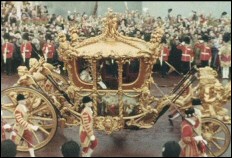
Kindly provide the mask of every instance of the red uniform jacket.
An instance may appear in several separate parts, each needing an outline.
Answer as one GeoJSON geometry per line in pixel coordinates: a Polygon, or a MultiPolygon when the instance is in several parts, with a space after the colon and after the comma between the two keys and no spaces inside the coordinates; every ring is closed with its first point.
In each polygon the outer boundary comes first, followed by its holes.
{"type": "Polygon", "coordinates": [[[181,49],[182,53],[182,56],[181,61],[188,62],[190,62],[192,57],[194,56],[193,51],[191,47],[186,45],[179,45],[178,44],[177,49],[181,49]]]}
{"type": "Polygon", "coordinates": [[[182,147],[181,156],[184,157],[199,157],[200,153],[199,149],[198,148],[196,140],[194,139],[195,135],[193,131],[193,128],[197,128],[199,125],[199,121],[197,118],[196,124],[194,126],[190,124],[190,123],[185,120],[184,119],[182,123],[181,124],[181,135],[182,147]]]}
{"type": "MultiPolygon", "coordinates": [[[[32,147],[33,141],[33,135],[31,131],[29,130],[29,126],[31,126],[31,125],[28,121],[29,114],[28,113],[28,108],[24,105],[19,103],[16,108],[14,112],[16,122],[14,126],[14,129],[18,134],[23,136],[28,142],[28,146],[29,148],[32,147]]],[[[15,140],[15,138],[12,138],[14,142],[15,140]]],[[[19,136],[17,139],[21,139],[19,136]]],[[[16,141],[17,143],[19,140],[16,141]]]]}
{"type": "Polygon", "coordinates": [[[31,58],[32,51],[32,47],[31,42],[25,42],[27,43],[23,43],[20,48],[21,53],[23,54],[25,51],[25,58],[31,58]]]}
{"type": "Polygon", "coordinates": [[[163,61],[168,61],[169,53],[170,55],[170,49],[169,51],[168,47],[164,46],[163,49],[163,53],[161,52],[162,57],[163,55],[163,61]]]}
{"type": "Polygon", "coordinates": [[[98,143],[97,139],[91,141],[91,136],[93,136],[93,112],[91,108],[87,107],[86,107],[82,110],[81,114],[81,118],[82,122],[80,126],[80,133],[79,133],[81,145],[82,147],[82,151],[83,153],[87,153],[89,149],[89,148],[93,150],[97,145],[98,143]]]}
{"type": "Polygon", "coordinates": [[[93,123],[92,110],[90,108],[86,107],[85,107],[82,112],[81,115],[82,123],[80,127],[80,139],[82,147],[88,147],[90,144],[90,138],[93,134],[93,123]]]}
{"type": "Polygon", "coordinates": [[[197,43],[195,46],[195,48],[199,48],[201,52],[200,56],[200,60],[204,61],[208,61],[211,57],[212,55],[211,50],[212,49],[205,44],[203,43],[197,43]]]}
{"type": "Polygon", "coordinates": [[[6,58],[12,58],[13,56],[14,49],[14,45],[12,43],[6,42],[8,43],[4,43],[2,47],[2,52],[3,56],[5,52],[6,54],[6,58]]]}
{"type": "Polygon", "coordinates": [[[55,48],[54,44],[51,44],[45,43],[42,49],[44,55],[46,55],[47,52],[47,58],[53,58],[55,53],[55,48]]]}

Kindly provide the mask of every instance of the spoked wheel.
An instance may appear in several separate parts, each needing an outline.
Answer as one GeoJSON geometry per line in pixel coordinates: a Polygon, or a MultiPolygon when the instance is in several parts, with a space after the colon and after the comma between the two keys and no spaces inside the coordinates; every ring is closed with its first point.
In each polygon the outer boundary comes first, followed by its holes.
{"type": "MultiPolygon", "coordinates": [[[[17,104],[16,98],[18,94],[23,94],[25,97],[25,102],[26,106],[29,110],[29,113],[27,121],[30,124],[39,126],[38,130],[36,131],[32,131],[32,139],[33,145],[35,150],[43,147],[47,144],[48,144],[55,134],[57,127],[57,116],[53,106],[46,96],[42,94],[34,89],[23,87],[13,87],[6,89],[1,92],[1,104],[2,118],[2,122],[9,124],[11,126],[11,130],[14,130],[14,126],[16,122],[14,114],[17,104]]],[[[17,136],[19,141],[15,142],[18,146],[17,145],[17,150],[22,151],[27,151],[28,149],[28,145],[27,140],[18,133],[17,132],[17,136]]],[[[12,131],[8,131],[7,133],[6,131],[6,139],[10,138],[11,132],[12,131]]]]}
{"type": "Polygon", "coordinates": [[[208,142],[208,145],[207,145],[211,151],[211,152],[208,151],[207,155],[210,156],[216,156],[216,157],[220,156],[227,151],[228,148],[230,144],[231,136],[229,128],[221,121],[215,118],[202,118],[202,135],[204,139],[208,142]]]}

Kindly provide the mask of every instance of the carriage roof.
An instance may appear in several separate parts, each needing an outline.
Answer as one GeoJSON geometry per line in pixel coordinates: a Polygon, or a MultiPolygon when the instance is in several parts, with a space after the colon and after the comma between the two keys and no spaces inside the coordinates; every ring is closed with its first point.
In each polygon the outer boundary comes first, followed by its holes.
{"type": "MultiPolygon", "coordinates": [[[[135,58],[150,57],[153,53],[154,55],[154,50],[150,48],[152,44],[140,39],[131,37],[127,37],[120,34],[117,29],[117,21],[116,17],[112,14],[107,16],[104,23],[105,23],[105,29],[101,35],[87,39],[79,43],[73,44],[73,51],[72,55],[78,57],[101,57],[105,58],[109,57],[118,58],[135,58]]],[[[75,28],[71,28],[71,34],[75,32],[77,35],[77,31],[72,31],[76,29],[75,28]]]]}
{"type": "Polygon", "coordinates": [[[109,57],[114,56],[114,58],[125,57],[149,57],[149,54],[153,53],[149,49],[148,43],[142,40],[135,38],[130,37],[126,37],[120,34],[116,31],[114,32],[110,32],[108,28],[107,28],[103,34],[96,37],[90,38],[78,44],[77,48],[76,49],[77,56],[87,56],[91,57],[96,56],[109,57]]]}
{"type": "MultiPolygon", "coordinates": [[[[78,42],[78,32],[76,27],[74,25],[69,31],[72,37],[71,43],[67,42],[65,34],[60,33],[58,37],[60,45],[58,51],[60,56],[64,59],[75,57],[94,58],[98,59],[103,58],[115,58],[113,59],[122,58],[147,58],[152,62],[149,64],[153,65],[158,57],[160,56],[160,51],[161,47],[160,42],[163,35],[163,29],[159,27],[155,29],[153,33],[151,34],[151,38],[150,42],[146,42],[143,40],[136,38],[128,37],[121,35],[118,31],[118,21],[115,14],[113,12],[109,12],[107,17],[103,20],[104,28],[105,28],[102,34],[98,36],[87,39],[81,42],[78,42]]],[[[63,61],[66,62],[66,60],[63,61]]]]}

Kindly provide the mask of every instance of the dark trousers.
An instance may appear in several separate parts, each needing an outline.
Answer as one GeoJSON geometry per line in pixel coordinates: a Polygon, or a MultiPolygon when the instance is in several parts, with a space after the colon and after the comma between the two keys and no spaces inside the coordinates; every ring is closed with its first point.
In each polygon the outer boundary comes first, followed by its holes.
{"type": "Polygon", "coordinates": [[[201,60],[201,67],[204,67],[209,66],[209,61],[205,61],[201,60]]]}
{"type": "Polygon", "coordinates": [[[190,65],[191,63],[190,62],[186,62],[182,61],[181,64],[182,72],[183,74],[187,74],[187,73],[190,69],[190,65]]]}
{"type": "Polygon", "coordinates": [[[215,47],[212,47],[211,51],[212,49],[212,58],[211,67],[215,68],[218,67],[217,62],[218,58],[218,54],[219,50],[215,47]]]}
{"type": "Polygon", "coordinates": [[[6,61],[6,69],[5,67],[7,75],[11,75],[12,71],[12,58],[7,58],[6,61]]]}
{"type": "Polygon", "coordinates": [[[162,77],[166,76],[167,75],[168,67],[168,66],[164,60],[162,63],[161,69],[161,73],[162,77]]]}

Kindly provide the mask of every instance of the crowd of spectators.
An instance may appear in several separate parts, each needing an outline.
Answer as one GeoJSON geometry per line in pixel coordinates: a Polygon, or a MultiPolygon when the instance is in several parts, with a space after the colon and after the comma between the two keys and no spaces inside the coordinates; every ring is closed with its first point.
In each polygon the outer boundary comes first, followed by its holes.
{"type": "MultiPolygon", "coordinates": [[[[176,69],[181,71],[180,64],[174,61],[178,58],[178,53],[176,53],[176,45],[182,42],[186,36],[190,37],[192,46],[194,46],[196,42],[200,41],[205,34],[209,37],[208,43],[212,50],[213,57],[211,63],[211,67],[219,67],[219,64],[217,60],[216,61],[218,50],[221,47],[223,34],[227,32],[231,33],[231,20],[225,11],[220,16],[220,18],[216,18],[210,15],[200,14],[194,11],[190,11],[192,15],[188,17],[181,15],[173,16],[171,7],[164,17],[159,17],[151,16],[148,11],[144,13],[134,10],[127,10],[123,13],[117,13],[118,23],[118,31],[125,36],[136,37],[149,42],[151,37],[151,33],[159,26],[163,26],[164,30],[164,37],[167,41],[170,51],[170,59],[175,62],[171,62],[176,69]]],[[[25,32],[29,33],[29,39],[34,46],[37,53],[42,54],[41,51],[42,47],[45,42],[45,38],[46,34],[50,34],[52,38],[52,42],[58,47],[57,39],[56,38],[59,32],[62,31],[67,34],[68,39],[70,39],[68,32],[70,26],[76,25],[79,31],[79,39],[80,41],[86,38],[93,37],[101,34],[103,27],[104,16],[88,15],[85,13],[80,13],[76,11],[72,12],[68,11],[68,16],[64,17],[56,14],[50,14],[47,7],[40,4],[37,4],[27,1],[22,2],[22,6],[18,12],[18,5],[14,2],[6,1],[1,3],[1,8],[2,12],[1,17],[1,43],[4,43],[3,35],[8,32],[11,36],[11,40],[15,44],[16,48],[20,46],[22,42],[22,36],[25,32]]],[[[199,65],[199,54],[195,53],[195,63],[199,65]]],[[[15,57],[21,53],[16,53],[15,57]]],[[[14,69],[16,72],[17,64],[14,69]]],[[[193,51],[197,53],[197,50],[193,51]]]]}

